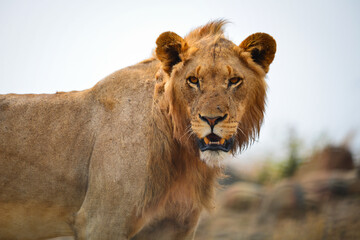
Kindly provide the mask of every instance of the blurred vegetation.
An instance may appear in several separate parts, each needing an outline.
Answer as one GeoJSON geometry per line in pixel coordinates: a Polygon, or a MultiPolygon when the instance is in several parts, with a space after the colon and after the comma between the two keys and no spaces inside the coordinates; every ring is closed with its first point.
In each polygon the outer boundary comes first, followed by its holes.
{"type": "Polygon", "coordinates": [[[292,177],[295,173],[304,160],[306,156],[301,155],[303,145],[301,140],[294,129],[289,130],[289,135],[286,143],[287,155],[282,159],[274,159],[269,157],[264,163],[257,177],[256,181],[261,184],[271,184],[276,182],[282,179],[292,177]]]}
{"type": "Polygon", "coordinates": [[[286,159],[280,164],[279,168],[279,177],[281,178],[285,178],[292,177],[295,173],[302,161],[302,157],[300,155],[299,151],[301,147],[302,146],[301,141],[297,136],[295,130],[291,130],[289,135],[288,144],[288,155],[286,159]]]}

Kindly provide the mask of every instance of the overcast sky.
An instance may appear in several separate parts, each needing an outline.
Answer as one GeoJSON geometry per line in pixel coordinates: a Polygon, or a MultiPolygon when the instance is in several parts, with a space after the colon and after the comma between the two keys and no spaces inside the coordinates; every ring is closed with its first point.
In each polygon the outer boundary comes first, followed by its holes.
{"type": "Polygon", "coordinates": [[[283,151],[289,128],[293,127],[301,138],[306,139],[305,144],[310,146],[324,133],[335,143],[340,143],[347,133],[355,129],[358,133],[351,147],[357,152],[360,147],[360,1],[332,0],[317,1],[311,0],[255,1],[218,1],[106,1],[34,0],[30,1],[0,0],[0,94],[11,93],[53,93],[57,91],[81,90],[92,87],[95,83],[114,71],[136,63],[150,56],[155,46],[155,40],[162,32],[171,30],[183,36],[192,29],[211,20],[222,18],[228,19],[232,23],[226,26],[226,34],[234,43],[238,44],[249,35],[255,32],[266,32],[276,38],[278,49],[267,79],[269,87],[266,119],[259,140],[245,153],[239,157],[239,161],[283,151]]]}

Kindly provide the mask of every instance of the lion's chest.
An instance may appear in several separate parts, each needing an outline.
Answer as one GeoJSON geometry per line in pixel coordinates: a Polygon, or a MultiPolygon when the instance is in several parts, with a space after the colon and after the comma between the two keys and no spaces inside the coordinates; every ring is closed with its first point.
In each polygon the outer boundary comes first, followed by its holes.
{"type": "Polygon", "coordinates": [[[198,200],[197,202],[198,194],[196,194],[195,184],[190,184],[188,181],[184,180],[179,182],[174,183],[174,184],[168,193],[165,200],[165,214],[176,215],[174,216],[183,215],[188,212],[193,210],[194,208],[198,208],[201,206],[197,206],[198,202],[198,200]]]}

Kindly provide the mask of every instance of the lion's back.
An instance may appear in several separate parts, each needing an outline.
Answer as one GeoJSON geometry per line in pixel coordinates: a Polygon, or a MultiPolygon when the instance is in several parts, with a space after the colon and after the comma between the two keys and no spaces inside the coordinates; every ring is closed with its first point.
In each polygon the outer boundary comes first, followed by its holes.
{"type": "MultiPolygon", "coordinates": [[[[7,218],[0,218],[0,238],[10,239],[15,235],[27,238],[36,238],[51,237],[53,232],[61,232],[66,235],[71,233],[68,223],[81,206],[84,200],[88,183],[89,165],[94,152],[106,151],[110,143],[117,147],[117,156],[144,156],[144,150],[135,149],[135,145],[140,142],[146,130],[144,123],[151,109],[156,62],[150,61],[118,71],[107,77],[91,89],[79,92],[59,93],[55,94],[5,95],[0,95],[0,215],[7,218]],[[20,223],[23,227],[21,232],[15,228],[20,223]],[[44,226],[35,229],[33,225],[44,226]],[[122,149],[121,144],[127,146],[122,149]]],[[[124,164],[128,165],[129,160],[124,159],[124,164]]]]}

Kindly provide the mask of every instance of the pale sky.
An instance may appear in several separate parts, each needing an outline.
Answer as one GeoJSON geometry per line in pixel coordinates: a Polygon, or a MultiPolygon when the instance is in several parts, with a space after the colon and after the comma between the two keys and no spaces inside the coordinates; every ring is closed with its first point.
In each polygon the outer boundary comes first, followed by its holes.
{"type": "Polygon", "coordinates": [[[330,0],[272,1],[267,0],[239,1],[145,1],[33,0],[0,0],[0,94],[11,93],[53,93],[57,91],[84,90],[91,87],[97,82],[114,71],[136,63],[150,56],[155,46],[155,40],[163,31],[173,31],[183,36],[192,29],[215,19],[224,18],[232,22],[226,28],[226,34],[234,43],[238,44],[249,35],[256,32],[266,32],[273,36],[277,42],[278,49],[267,79],[269,85],[267,111],[265,120],[259,140],[245,153],[238,157],[238,161],[246,161],[252,157],[262,157],[283,151],[289,128],[294,128],[310,147],[321,134],[326,133],[331,141],[338,144],[353,129],[358,133],[351,147],[356,151],[360,152],[360,1],[341,0],[335,1],[330,0]]]}

